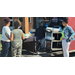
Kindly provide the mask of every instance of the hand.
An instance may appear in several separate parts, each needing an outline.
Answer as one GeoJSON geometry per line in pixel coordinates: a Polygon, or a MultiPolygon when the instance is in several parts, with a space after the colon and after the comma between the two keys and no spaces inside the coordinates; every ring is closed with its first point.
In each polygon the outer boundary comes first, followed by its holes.
{"type": "Polygon", "coordinates": [[[68,39],[71,40],[71,38],[68,39]]]}
{"type": "Polygon", "coordinates": [[[71,38],[69,38],[69,43],[71,40],[71,38]]]}

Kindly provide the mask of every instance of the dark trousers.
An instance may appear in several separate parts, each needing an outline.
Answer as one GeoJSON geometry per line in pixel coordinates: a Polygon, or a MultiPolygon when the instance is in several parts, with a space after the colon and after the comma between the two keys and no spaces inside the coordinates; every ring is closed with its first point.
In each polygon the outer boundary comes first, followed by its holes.
{"type": "Polygon", "coordinates": [[[5,42],[1,41],[2,47],[1,53],[1,57],[7,57],[8,55],[10,44],[10,42],[5,42]]]}

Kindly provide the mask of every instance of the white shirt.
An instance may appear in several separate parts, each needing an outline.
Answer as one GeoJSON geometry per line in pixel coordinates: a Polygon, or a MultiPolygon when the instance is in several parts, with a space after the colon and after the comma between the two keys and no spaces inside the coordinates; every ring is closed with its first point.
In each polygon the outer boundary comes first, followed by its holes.
{"type": "Polygon", "coordinates": [[[9,27],[5,26],[2,28],[2,35],[1,40],[3,41],[10,42],[10,40],[6,37],[5,33],[7,33],[9,36],[10,39],[10,35],[11,31],[9,27]]]}

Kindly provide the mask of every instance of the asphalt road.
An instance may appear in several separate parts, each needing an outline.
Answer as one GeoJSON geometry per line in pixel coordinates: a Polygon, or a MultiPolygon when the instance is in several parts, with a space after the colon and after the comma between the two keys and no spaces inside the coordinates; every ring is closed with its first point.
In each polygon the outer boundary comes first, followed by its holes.
{"type": "MultiPolygon", "coordinates": [[[[71,56],[68,57],[75,57],[75,52],[73,52],[68,54],[71,56]]],[[[53,57],[63,57],[63,54],[58,54],[60,55],[56,55],[53,57]]]]}
{"type": "MultiPolygon", "coordinates": [[[[52,53],[49,51],[43,51],[45,50],[39,51],[36,53],[31,52],[27,50],[24,50],[22,53],[22,57],[63,57],[63,55],[62,51],[52,52],[52,53]]],[[[70,57],[75,57],[75,52],[71,52],[70,55],[70,57]]],[[[11,57],[11,53],[10,51],[8,57],[11,57]]]]}
{"type": "MultiPolygon", "coordinates": [[[[63,55],[62,51],[59,51],[51,53],[48,51],[46,51],[42,50],[44,51],[39,51],[36,53],[31,52],[27,50],[25,50],[24,52],[23,50],[22,57],[63,57],[63,55]]],[[[75,57],[75,52],[71,52],[70,55],[70,57],[75,57]]]]}

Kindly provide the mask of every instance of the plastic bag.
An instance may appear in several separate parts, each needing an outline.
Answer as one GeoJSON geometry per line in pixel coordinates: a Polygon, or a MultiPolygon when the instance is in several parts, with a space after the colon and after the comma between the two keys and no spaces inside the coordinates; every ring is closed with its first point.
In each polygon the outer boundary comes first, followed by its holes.
{"type": "Polygon", "coordinates": [[[56,28],[52,27],[54,28],[50,27],[46,27],[46,31],[51,32],[49,31],[54,31],[58,32],[59,30],[59,28],[56,28]]]}
{"type": "Polygon", "coordinates": [[[26,37],[26,34],[24,34],[24,37],[26,37]]]}
{"type": "Polygon", "coordinates": [[[50,36],[46,36],[46,38],[44,39],[50,40],[54,40],[55,38],[50,36]]]}
{"type": "Polygon", "coordinates": [[[53,31],[58,32],[59,30],[59,28],[53,28],[53,31]]]}
{"type": "Polygon", "coordinates": [[[28,34],[24,34],[25,39],[26,38],[28,38],[32,35],[28,34]]]}
{"type": "Polygon", "coordinates": [[[32,35],[29,31],[29,35],[32,36],[32,35]]]}

